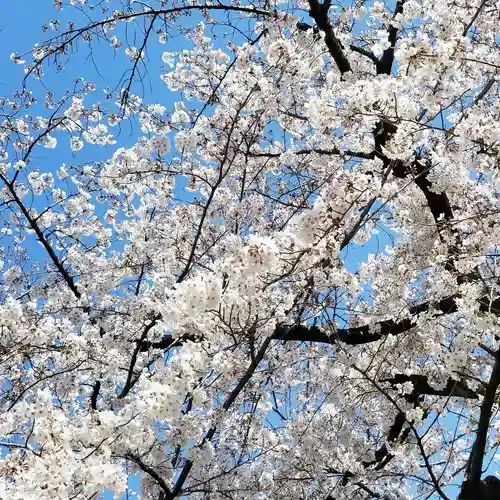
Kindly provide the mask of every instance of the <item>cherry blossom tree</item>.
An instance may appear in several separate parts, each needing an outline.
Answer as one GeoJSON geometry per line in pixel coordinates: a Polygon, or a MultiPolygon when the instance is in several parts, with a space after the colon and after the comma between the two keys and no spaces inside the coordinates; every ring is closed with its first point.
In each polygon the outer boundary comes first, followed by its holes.
{"type": "Polygon", "coordinates": [[[71,0],[54,2],[61,16],[74,15],[74,21],[53,21],[43,27],[48,37],[27,53],[13,52],[11,62],[23,66],[25,77],[16,95],[1,99],[0,151],[2,271],[0,358],[2,389],[0,400],[0,499],[96,499],[105,489],[132,497],[126,479],[140,475],[140,499],[335,499],[500,498],[494,472],[500,437],[500,253],[500,41],[498,0],[418,0],[334,2],[270,0],[71,0]],[[120,82],[110,82],[101,101],[95,84],[75,74],[74,86],[59,96],[44,84],[47,73],[72,71],[71,59],[102,44],[127,59],[120,82]],[[73,150],[73,161],[42,168],[37,157],[42,150],[73,150]],[[163,81],[163,96],[143,90],[145,78],[163,81]],[[129,124],[135,133],[133,146],[124,145],[123,130],[129,124]]]}

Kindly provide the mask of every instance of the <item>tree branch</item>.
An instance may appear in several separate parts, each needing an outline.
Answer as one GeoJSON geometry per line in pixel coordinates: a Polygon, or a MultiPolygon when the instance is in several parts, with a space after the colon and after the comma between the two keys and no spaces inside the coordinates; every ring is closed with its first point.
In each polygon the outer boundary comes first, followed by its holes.
{"type": "Polygon", "coordinates": [[[302,325],[296,325],[290,326],[282,325],[277,328],[273,336],[276,340],[289,341],[301,341],[333,344],[339,341],[349,345],[360,345],[376,341],[390,334],[395,335],[407,332],[417,324],[412,316],[428,311],[432,306],[446,315],[457,311],[456,296],[452,296],[440,300],[436,303],[426,302],[410,308],[409,313],[410,317],[402,319],[398,321],[392,320],[385,320],[372,325],[337,330],[331,334],[326,333],[316,326],[302,325]]]}
{"type": "MultiPolygon", "coordinates": [[[[390,45],[383,53],[382,57],[377,64],[377,75],[386,74],[390,76],[394,59],[395,44],[396,44],[398,30],[395,26],[391,24],[388,28],[388,41],[390,45]]],[[[403,12],[403,8],[404,0],[398,0],[394,12],[393,19],[399,14],[403,12]]]]}
{"type": "Polygon", "coordinates": [[[325,33],[325,43],[339,70],[343,74],[351,71],[351,66],[344,52],[341,44],[334,34],[333,27],[330,21],[328,13],[331,4],[330,0],[324,0],[324,3],[320,4],[318,0],[308,0],[310,8],[309,13],[316,23],[319,29],[325,33]]]}
{"type": "Polygon", "coordinates": [[[149,475],[155,480],[162,491],[163,491],[167,498],[175,498],[172,496],[172,492],[166,483],[155,470],[147,465],[138,457],[129,453],[126,457],[138,465],[140,469],[147,473],[149,475]]]}
{"type": "Polygon", "coordinates": [[[77,288],[73,278],[60,261],[55,252],[37,223],[27,209],[18,195],[13,185],[7,180],[3,174],[0,174],[0,179],[2,180],[31,227],[37,236],[40,242],[44,247],[53,263],[77,300],[81,298],[81,294],[77,288]]]}
{"type": "Polygon", "coordinates": [[[137,381],[138,379],[133,380],[134,369],[137,361],[138,354],[143,351],[142,345],[147,336],[149,332],[157,323],[160,317],[159,315],[155,315],[148,325],[144,329],[139,340],[136,345],[132,354],[131,359],[129,366],[128,371],[126,382],[121,392],[118,396],[118,399],[122,399],[127,396],[130,391],[137,381]]]}
{"type": "Polygon", "coordinates": [[[101,387],[101,383],[98,379],[93,386],[93,390],[91,396],[91,407],[93,410],[97,410],[97,401],[99,394],[99,392],[101,387]]]}
{"type": "MultiPolygon", "coordinates": [[[[249,366],[245,373],[226,399],[223,405],[223,409],[226,411],[230,408],[253,375],[258,366],[262,360],[272,339],[271,335],[265,339],[249,366]]],[[[193,462],[189,459],[184,466],[176,482],[174,489],[170,498],[173,499],[181,493],[184,484],[193,466],[193,462]]],[[[213,439],[217,428],[213,425],[209,430],[203,440],[202,444],[213,439]]]]}
{"type": "Polygon", "coordinates": [[[479,491],[482,471],[482,466],[487,442],[487,438],[491,416],[497,390],[500,384],[500,350],[497,351],[495,360],[489,381],[486,388],[480,411],[480,416],[475,441],[473,445],[466,471],[467,480],[462,484],[462,490],[463,500],[476,499],[475,494],[479,491]]]}
{"type": "MultiPolygon", "coordinates": [[[[371,325],[342,329],[338,329],[332,334],[326,332],[318,326],[312,325],[278,325],[271,339],[286,342],[294,341],[333,344],[340,341],[348,345],[361,345],[377,341],[388,335],[398,335],[406,332],[417,325],[412,316],[428,311],[432,307],[444,314],[451,314],[458,310],[456,300],[460,296],[456,294],[442,299],[436,302],[425,302],[410,308],[408,317],[398,321],[392,320],[385,320],[371,325]]],[[[165,336],[159,342],[140,341],[141,351],[146,351],[150,349],[167,349],[174,344],[180,345],[185,341],[199,342],[200,338],[194,335],[183,335],[182,339],[165,336]]],[[[500,315],[500,296],[491,302],[489,296],[484,296],[479,299],[481,312],[490,312],[496,315],[500,315]]]]}
{"type": "Polygon", "coordinates": [[[478,393],[469,388],[465,382],[460,380],[448,379],[446,386],[442,389],[436,389],[429,385],[426,376],[417,374],[409,375],[398,374],[389,379],[381,379],[380,382],[388,382],[392,384],[401,384],[407,382],[412,382],[415,391],[420,394],[425,395],[448,396],[453,396],[478,400],[478,393]]]}

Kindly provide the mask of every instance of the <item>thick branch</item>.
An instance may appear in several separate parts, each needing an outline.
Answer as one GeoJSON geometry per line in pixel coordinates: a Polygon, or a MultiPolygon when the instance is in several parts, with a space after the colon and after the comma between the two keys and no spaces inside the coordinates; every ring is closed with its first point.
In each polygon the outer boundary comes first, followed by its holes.
{"type": "MultiPolygon", "coordinates": [[[[397,335],[404,333],[417,325],[413,316],[427,311],[432,307],[444,314],[451,314],[458,310],[456,302],[460,295],[454,295],[435,302],[425,302],[409,309],[409,316],[399,321],[387,320],[376,323],[372,326],[366,325],[352,328],[338,329],[332,334],[327,333],[318,326],[310,325],[279,325],[271,339],[287,342],[307,342],[333,344],[339,341],[349,345],[361,345],[377,341],[390,334],[397,335]]],[[[141,351],[146,351],[150,349],[167,349],[174,345],[180,345],[185,341],[197,342],[201,339],[194,335],[183,335],[182,339],[165,336],[159,342],[140,341],[141,351]]],[[[500,297],[490,302],[489,296],[484,296],[479,299],[481,312],[489,312],[500,316],[500,297]]]]}
{"type": "Polygon", "coordinates": [[[389,379],[381,380],[379,382],[388,382],[392,384],[401,384],[410,381],[413,385],[415,391],[420,394],[442,396],[453,396],[478,400],[478,396],[477,392],[470,389],[465,382],[457,380],[449,379],[445,387],[441,389],[436,389],[428,383],[426,376],[417,374],[406,376],[408,375],[398,374],[389,379]]]}
{"type": "Polygon", "coordinates": [[[343,74],[351,71],[350,64],[344,52],[341,44],[334,34],[333,27],[330,21],[329,16],[330,0],[325,0],[323,4],[320,4],[318,0],[309,0],[309,4],[310,8],[309,13],[316,23],[319,29],[325,33],[325,43],[339,70],[343,74]]]}
{"type": "Polygon", "coordinates": [[[156,315],[144,329],[138,342],[133,351],[129,365],[126,382],[121,392],[118,396],[118,399],[122,399],[127,396],[130,391],[138,380],[136,377],[135,381],[133,378],[135,367],[137,360],[138,354],[143,351],[142,346],[149,332],[157,323],[161,316],[156,315]]]}
{"type": "Polygon", "coordinates": [[[379,60],[378,59],[373,52],[368,49],[365,48],[357,45],[351,44],[349,47],[351,51],[358,53],[366,57],[376,64],[377,64],[379,60]]]}
{"type": "Polygon", "coordinates": [[[466,472],[467,478],[462,487],[462,496],[463,500],[472,500],[476,498],[475,494],[479,491],[481,478],[483,461],[487,443],[487,438],[493,406],[498,388],[500,384],[500,351],[497,351],[490,379],[486,388],[480,411],[480,416],[475,439],[466,472]]]}
{"type": "Polygon", "coordinates": [[[91,407],[93,410],[97,410],[97,402],[99,394],[101,387],[101,383],[98,379],[94,384],[92,393],[90,398],[91,400],[91,407]]]}
{"type": "MultiPolygon", "coordinates": [[[[445,500],[450,500],[445,494],[440,486],[439,481],[434,472],[428,456],[425,451],[422,439],[414,425],[411,421],[407,420],[408,425],[413,433],[415,438],[426,468],[432,483],[438,495],[445,500]]],[[[353,368],[361,374],[382,394],[392,403],[399,413],[404,413],[394,398],[372,378],[368,376],[366,372],[353,365],[353,368]]],[[[415,397],[419,398],[416,394],[415,397]]]]}
{"type": "MultiPolygon", "coordinates": [[[[445,269],[455,274],[457,274],[453,259],[453,255],[458,255],[461,241],[460,236],[455,228],[449,224],[453,219],[453,212],[446,192],[441,192],[437,193],[432,190],[432,183],[427,179],[432,167],[429,160],[418,157],[413,163],[413,167],[417,174],[413,180],[424,196],[436,224],[437,231],[441,241],[445,241],[445,237],[444,230],[449,229],[455,240],[449,248],[450,257],[445,264],[445,269]]],[[[409,169],[399,162],[393,172],[396,177],[405,178],[409,175],[409,169]]],[[[470,281],[471,275],[459,275],[457,278],[459,284],[470,281]]],[[[478,275],[477,270],[472,273],[472,277],[477,277],[478,275]]]]}
{"type": "Polygon", "coordinates": [[[433,307],[445,314],[453,313],[457,311],[457,306],[455,300],[455,295],[441,300],[436,303],[426,302],[410,308],[409,313],[410,317],[398,321],[392,320],[388,320],[382,321],[371,326],[367,325],[359,327],[335,330],[335,333],[329,334],[315,326],[301,325],[288,326],[284,325],[278,327],[274,335],[274,339],[286,341],[299,341],[325,343],[332,344],[339,341],[349,345],[360,345],[376,341],[390,334],[397,335],[406,332],[417,325],[413,316],[426,311],[433,307]]]}
{"type": "MultiPolygon", "coordinates": [[[[374,55],[372,51],[363,47],[357,45],[351,44],[349,47],[351,51],[356,52],[368,58],[376,64],[379,62],[379,59],[374,55]]],[[[315,34],[319,32],[319,28],[316,26],[312,26],[306,23],[302,22],[297,22],[297,28],[301,31],[305,31],[312,30],[315,34]]]]}
{"type": "Polygon", "coordinates": [[[483,0],[473,16],[469,22],[464,28],[463,33],[462,31],[462,36],[465,37],[467,36],[468,32],[473,25],[484,8],[488,0],[483,0]]]}
{"type": "Polygon", "coordinates": [[[150,476],[156,481],[158,485],[165,495],[166,498],[174,498],[170,489],[166,483],[161,477],[155,470],[144,463],[139,457],[130,454],[125,457],[137,464],[141,470],[142,470],[150,476]]]}
{"type": "MultiPolygon", "coordinates": [[[[312,149],[302,149],[295,151],[290,151],[295,154],[300,155],[304,155],[315,154],[327,156],[345,156],[371,160],[375,158],[375,152],[364,152],[347,150],[343,151],[335,148],[329,149],[314,148],[312,149]]],[[[245,155],[256,158],[260,157],[269,158],[277,158],[281,157],[284,153],[251,152],[245,152],[245,155]]]]}
{"type": "MultiPolygon", "coordinates": [[[[380,60],[377,64],[377,75],[386,74],[390,76],[394,59],[394,53],[398,30],[394,25],[390,25],[388,29],[388,41],[391,45],[384,52],[380,60]]],[[[404,0],[399,0],[397,1],[393,17],[394,19],[398,13],[399,14],[403,12],[403,8],[404,0]]]]}

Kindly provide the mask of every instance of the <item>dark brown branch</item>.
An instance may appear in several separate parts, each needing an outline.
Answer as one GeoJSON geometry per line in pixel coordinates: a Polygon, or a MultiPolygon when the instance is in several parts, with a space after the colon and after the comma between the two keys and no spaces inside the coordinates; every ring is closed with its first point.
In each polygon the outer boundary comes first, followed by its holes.
{"type": "Polygon", "coordinates": [[[187,334],[183,334],[182,337],[176,338],[169,336],[164,336],[160,341],[156,342],[146,341],[147,340],[140,341],[139,339],[138,345],[140,345],[140,352],[144,352],[148,351],[152,349],[158,349],[165,350],[177,345],[181,345],[187,341],[195,342],[200,341],[200,336],[191,335],[187,334]]]}
{"type": "MultiPolygon", "coordinates": [[[[448,199],[445,193],[434,193],[432,190],[432,185],[427,176],[431,169],[430,163],[425,161],[424,158],[417,158],[413,164],[417,175],[415,177],[415,184],[420,188],[426,199],[427,203],[435,221],[439,224],[443,217],[445,221],[450,221],[453,217],[452,210],[448,199]]],[[[410,169],[402,164],[400,163],[393,171],[395,177],[402,178],[406,178],[410,173],[410,169]]]]}
{"type": "MultiPolygon", "coordinates": [[[[223,408],[226,412],[235,401],[255,372],[255,371],[262,360],[273,337],[267,337],[264,341],[256,354],[253,358],[248,368],[243,376],[239,381],[236,386],[231,392],[223,404],[223,408]]],[[[184,484],[193,466],[193,462],[189,459],[184,466],[180,474],[170,498],[174,498],[181,493],[184,484]]],[[[210,428],[205,437],[202,444],[213,439],[217,428],[214,426],[210,428]]]]}
{"type": "Polygon", "coordinates": [[[484,98],[496,82],[496,78],[495,77],[491,77],[486,83],[479,93],[476,95],[473,101],[473,105],[475,105],[484,98]]]}
{"type": "Polygon", "coordinates": [[[91,407],[93,410],[97,410],[97,402],[101,386],[101,383],[98,379],[93,386],[93,390],[91,396],[91,407]]]}
{"type": "MultiPolygon", "coordinates": [[[[421,375],[413,375],[409,376],[402,374],[398,374],[390,379],[382,379],[378,381],[381,383],[388,382],[393,385],[410,381],[413,383],[413,391],[405,398],[416,407],[422,404],[422,396],[429,395],[435,395],[448,397],[453,396],[475,399],[479,399],[477,393],[468,388],[465,382],[449,379],[445,388],[441,390],[437,390],[430,386],[425,376],[421,375]]],[[[401,443],[405,442],[411,432],[411,426],[402,431],[406,422],[405,412],[398,411],[392,425],[389,429],[386,439],[387,443],[394,443],[398,438],[401,443]]],[[[394,458],[394,454],[390,453],[386,443],[384,443],[375,453],[374,460],[363,462],[363,466],[366,468],[376,465],[375,470],[381,470],[394,458]]],[[[344,475],[343,483],[345,486],[354,475],[348,470],[344,475]]]]}
{"type": "Polygon", "coordinates": [[[160,488],[166,496],[166,498],[175,498],[172,496],[172,492],[166,483],[159,475],[155,470],[147,465],[138,457],[129,453],[126,457],[127,458],[137,464],[139,468],[152,477],[157,483],[160,488]]]}
{"type": "Polygon", "coordinates": [[[500,351],[497,351],[495,360],[489,382],[486,387],[484,396],[480,410],[480,416],[475,439],[467,467],[466,474],[467,480],[463,483],[461,497],[464,500],[475,500],[475,495],[480,489],[480,485],[483,461],[487,443],[487,438],[492,411],[497,391],[500,384],[500,351]]]}
{"type": "MultiPolygon", "coordinates": [[[[295,151],[290,151],[297,155],[302,155],[315,154],[327,156],[347,156],[354,157],[362,159],[369,159],[371,160],[375,158],[375,152],[361,152],[348,150],[344,151],[335,148],[329,149],[313,148],[315,149],[302,149],[295,151]]],[[[257,152],[245,152],[246,156],[251,157],[277,158],[281,156],[284,152],[275,153],[257,152]]]]}
{"type": "Polygon", "coordinates": [[[304,31],[313,30],[313,33],[316,34],[319,32],[319,28],[316,26],[314,27],[306,23],[302,22],[298,22],[297,25],[296,25],[299,30],[300,31],[304,31]]]}
{"type": "Polygon", "coordinates": [[[0,174],[0,178],[5,184],[10,193],[19,207],[24,216],[35,233],[48,254],[53,263],[76,298],[80,300],[81,294],[77,288],[73,278],[60,261],[55,252],[37,223],[31,215],[19,197],[13,185],[7,180],[3,174],[0,174]]]}
{"type": "Polygon", "coordinates": [[[344,52],[340,42],[335,36],[332,25],[329,18],[329,9],[331,4],[331,0],[324,0],[324,3],[320,4],[318,0],[309,0],[309,4],[310,8],[309,13],[316,23],[319,29],[325,33],[325,43],[339,70],[343,74],[351,71],[350,64],[344,52]]]}
{"type": "MultiPolygon", "coordinates": [[[[390,45],[384,52],[380,60],[377,64],[377,75],[384,74],[390,75],[391,74],[394,57],[395,46],[397,38],[398,29],[394,25],[390,25],[388,29],[388,41],[390,45]]],[[[404,0],[398,0],[394,11],[393,20],[397,14],[401,14],[403,12],[403,8],[404,0]]]]}
{"type": "Polygon", "coordinates": [[[351,51],[358,53],[368,58],[373,62],[377,65],[379,61],[377,57],[370,50],[363,47],[357,45],[351,44],[349,47],[351,51]]]}
{"type": "MultiPolygon", "coordinates": [[[[427,454],[423,445],[422,440],[417,430],[411,421],[407,420],[407,422],[416,440],[421,455],[423,459],[430,478],[435,490],[439,496],[445,500],[449,500],[439,485],[439,481],[436,477],[433,470],[427,454]]],[[[362,370],[355,365],[352,367],[361,374],[382,394],[392,403],[399,413],[404,413],[399,406],[397,402],[385,389],[381,387],[379,383],[372,378],[368,376],[366,372],[362,370]]]]}
{"type": "Polygon", "coordinates": [[[469,22],[464,28],[463,32],[462,33],[462,37],[466,37],[470,28],[471,28],[485,6],[488,0],[483,0],[473,16],[469,22]]]}
{"type": "Polygon", "coordinates": [[[397,335],[406,332],[417,325],[412,316],[427,311],[432,307],[445,314],[456,312],[457,308],[455,297],[451,296],[441,300],[434,304],[429,302],[422,303],[409,309],[409,313],[410,317],[397,321],[393,320],[387,320],[379,322],[372,326],[368,325],[358,327],[336,330],[333,334],[328,334],[316,326],[300,325],[287,326],[283,325],[278,327],[273,337],[278,340],[289,341],[300,341],[332,344],[339,341],[349,345],[360,345],[376,341],[390,334],[397,335]]]}
{"type": "Polygon", "coordinates": [[[156,315],[144,329],[139,340],[136,345],[132,354],[131,359],[129,366],[128,371],[126,382],[121,392],[118,396],[118,399],[122,399],[127,396],[127,395],[135,384],[137,382],[138,378],[133,379],[134,372],[135,366],[139,352],[142,352],[142,345],[147,336],[149,332],[157,323],[161,316],[156,315]]]}
{"type": "MultiPolygon", "coordinates": [[[[349,49],[354,52],[358,53],[368,58],[377,65],[379,60],[370,50],[363,47],[356,45],[352,44],[349,45],[349,49]]],[[[302,22],[297,22],[297,28],[301,31],[305,31],[312,30],[315,34],[319,32],[318,26],[312,26],[306,23],[302,22]]]]}
{"type": "Polygon", "coordinates": [[[233,403],[246,385],[254,373],[258,366],[262,360],[269,345],[273,337],[268,337],[262,344],[259,350],[254,357],[249,367],[244,375],[233,390],[226,400],[223,405],[224,410],[228,410],[233,403]]]}
{"type": "Polygon", "coordinates": [[[436,389],[429,385],[426,376],[416,374],[408,376],[402,374],[398,374],[388,379],[383,379],[379,382],[387,382],[393,384],[401,384],[407,382],[412,382],[415,391],[420,394],[440,396],[453,396],[478,400],[478,393],[469,388],[465,382],[458,380],[449,379],[445,387],[441,389],[436,389]]]}
{"type": "MultiPolygon", "coordinates": [[[[372,326],[368,325],[353,328],[339,329],[331,334],[325,332],[322,328],[312,325],[280,325],[276,329],[271,339],[287,342],[307,342],[333,344],[340,341],[348,345],[361,345],[377,341],[390,334],[397,335],[404,333],[417,325],[413,316],[426,311],[433,307],[443,314],[451,314],[458,310],[456,302],[458,295],[454,295],[435,302],[425,302],[409,309],[409,317],[398,321],[392,320],[386,320],[376,323],[372,326]]],[[[180,345],[186,340],[195,342],[201,340],[194,335],[185,335],[181,338],[174,339],[170,336],[166,336],[157,342],[142,341],[140,351],[146,351],[150,349],[167,349],[174,344],[180,345]]],[[[487,295],[479,299],[481,312],[490,312],[496,315],[500,315],[500,296],[491,302],[487,295]]]]}
{"type": "MultiPolygon", "coordinates": [[[[375,470],[378,470],[384,467],[393,457],[389,452],[386,444],[383,444],[375,453],[375,459],[371,461],[366,461],[361,464],[366,468],[367,468],[373,465],[378,464],[375,470]]],[[[386,442],[392,443],[397,439],[401,432],[406,421],[405,415],[403,412],[399,411],[396,416],[394,421],[388,432],[386,442]]],[[[346,486],[355,475],[351,471],[347,471],[343,474],[342,485],[346,486]]],[[[406,439],[409,433],[410,429],[407,429],[407,432],[403,433],[402,439],[406,439]]]]}
{"type": "MultiPolygon", "coordinates": [[[[398,335],[406,332],[417,325],[413,316],[426,311],[433,307],[443,314],[451,314],[458,310],[456,300],[460,296],[454,295],[435,302],[425,302],[409,309],[409,317],[398,321],[392,320],[385,320],[377,323],[372,326],[368,325],[357,327],[337,330],[331,334],[326,333],[316,326],[302,325],[296,325],[290,326],[282,325],[277,328],[273,338],[284,341],[300,341],[333,344],[338,341],[342,342],[348,345],[360,345],[376,341],[388,335],[398,335]]],[[[485,296],[479,299],[481,312],[490,312],[496,315],[500,315],[500,296],[490,303],[489,297],[485,296]]]]}
{"type": "MultiPolygon", "coordinates": [[[[413,168],[416,174],[414,181],[424,196],[435,222],[439,237],[443,242],[445,239],[444,230],[449,229],[455,240],[449,249],[450,256],[444,265],[445,269],[457,275],[457,272],[453,260],[453,256],[459,254],[461,240],[456,228],[449,223],[453,220],[453,212],[446,192],[441,192],[437,193],[432,190],[432,184],[428,179],[428,175],[432,169],[432,165],[429,160],[418,156],[413,163],[413,168]]],[[[409,174],[409,169],[400,162],[394,170],[395,177],[406,178],[409,174]]],[[[478,277],[478,273],[476,269],[471,275],[460,275],[456,278],[459,284],[466,282],[478,277]]]]}

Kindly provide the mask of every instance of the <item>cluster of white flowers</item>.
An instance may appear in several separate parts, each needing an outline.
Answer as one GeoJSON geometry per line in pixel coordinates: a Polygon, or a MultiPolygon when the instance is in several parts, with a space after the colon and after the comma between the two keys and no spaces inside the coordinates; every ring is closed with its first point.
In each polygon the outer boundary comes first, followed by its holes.
{"type": "Polygon", "coordinates": [[[499,203],[500,111],[497,0],[445,3],[434,0],[405,0],[394,7],[379,1],[326,9],[313,0],[221,4],[179,1],[172,6],[113,0],[100,21],[95,6],[83,0],[69,2],[93,20],[86,28],[52,22],[58,37],[34,47],[32,56],[10,55],[14,64],[26,64],[27,85],[53,57],[58,64],[80,40],[87,46],[106,38],[114,51],[124,50],[129,67],[121,93],[111,81],[104,102],[96,103],[95,85],[76,77],[73,88],[59,98],[47,89],[42,116],[30,116],[37,100],[24,88],[15,99],[0,99],[0,228],[2,265],[0,303],[0,499],[91,499],[106,489],[123,494],[129,473],[141,474],[141,498],[313,498],[412,498],[416,481],[420,496],[450,496],[458,476],[486,466],[470,451],[485,442],[485,458],[498,443],[498,390],[500,318],[499,203]],[[166,43],[159,62],[170,97],[133,94],[145,66],[160,55],[149,46],[166,43]],[[183,25],[183,13],[201,10],[205,21],[183,25]],[[120,134],[126,119],[138,133],[130,144],[120,134]],[[66,144],[73,160],[62,165],[58,150],[66,144]],[[239,34],[225,44],[228,21],[239,34]],[[304,8],[312,17],[311,26],[300,19],[304,8]],[[95,146],[101,146],[103,155],[90,158],[95,146]],[[175,45],[183,33],[187,46],[175,45]],[[46,155],[52,167],[38,163],[46,155]]]}

